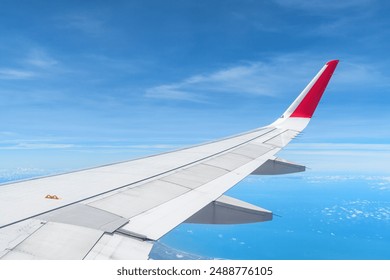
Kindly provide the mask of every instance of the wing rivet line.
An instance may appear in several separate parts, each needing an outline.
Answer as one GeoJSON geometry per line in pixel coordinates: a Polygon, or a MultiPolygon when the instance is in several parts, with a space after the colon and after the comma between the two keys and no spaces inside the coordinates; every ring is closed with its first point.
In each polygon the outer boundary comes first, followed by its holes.
{"type": "Polygon", "coordinates": [[[49,194],[45,196],[46,199],[50,199],[59,200],[60,198],[56,195],[51,195],[49,194]]]}

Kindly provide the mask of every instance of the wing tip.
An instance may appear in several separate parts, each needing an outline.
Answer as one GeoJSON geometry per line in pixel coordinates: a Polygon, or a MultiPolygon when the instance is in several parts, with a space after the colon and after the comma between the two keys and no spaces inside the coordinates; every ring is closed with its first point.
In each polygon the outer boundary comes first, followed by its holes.
{"type": "Polygon", "coordinates": [[[295,105],[292,112],[290,116],[291,117],[311,118],[314,113],[319,102],[339,62],[339,60],[331,60],[326,63],[326,67],[321,70],[314,79],[308,86],[301,94],[302,98],[293,103],[295,105]]]}
{"type": "Polygon", "coordinates": [[[336,66],[339,62],[339,59],[333,59],[335,60],[331,60],[326,63],[328,65],[332,64],[336,64],[336,66]]]}
{"type": "Polygon", "coordinates": [[[339,61],[338,59],[334,59],[336,60],[331,60],[326,63],[327,66],[330,67],[334,68],[338,65],[339,61]]]}

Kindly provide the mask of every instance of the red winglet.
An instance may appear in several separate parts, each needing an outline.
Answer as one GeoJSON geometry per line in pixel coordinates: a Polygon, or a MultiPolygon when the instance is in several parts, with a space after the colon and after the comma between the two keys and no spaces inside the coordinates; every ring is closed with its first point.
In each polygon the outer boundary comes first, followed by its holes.
{"type": "Polygon", "coordinates": [[[313,85],[299,104],[290,116],[290,117],[305,118],[311,118],[319,102],[336,67],[339,61],[340,60],[332,60],[327,63],[324,71],[313,85]]]}

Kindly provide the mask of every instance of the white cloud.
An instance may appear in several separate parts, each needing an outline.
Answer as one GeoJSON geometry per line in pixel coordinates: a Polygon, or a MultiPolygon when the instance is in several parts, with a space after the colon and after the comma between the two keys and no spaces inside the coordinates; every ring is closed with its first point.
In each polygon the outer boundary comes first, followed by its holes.
{"type": "Polygon", "coordinates": [[[37,49],[33,49],[26,60],[27,63],[33,66],[41,68],[48,68],[58,64],[58,61],[49,56],[47,53],[42,50],[37,49]]]}
{"type": "Polygon", "coordinates": [[[382,176],[378,177],[373,177],[370,179],[366,179],[369,180],[370,180],[372,184],[371,185],[376,188],[380,190],[390,190],[390,176],[382,176]]]}
{"type": "Polygon", "coordinates": [[[145,97],[149,98],[166,99],[175,100],[188,101],[192,102],[201,103],[205,102],[202,97],[198,96],[197,95],[196,93],[192,93],[184,90],[180,90],[180,88],[184,86],[183,84],[173,84],[169,85],[162,85],[150,88],[145,91],[145,97]]]}
{"type": "Polygon", "coordinates": [[[334,84],[348,86],[349,88],[354,87],[359,87],[363,86],[366,87],[389,86],[390,82],[386,75],[381,70],[382,66],[371,63],[360,62],[354,61],[353,57],[351,60],[341,61],[340,67],[337,71],[337,80],[334,84]]]}
{"type": "Polygon", "coordinates": [[[32,150],[39,149],[66,149],[76,147],[72,144],[71,144],[51,143],[18,143],[20,144],[4,146],[0,146],[0,150],[19,150],[28,149],[32,150]]]}
{"type": "Polygon", "coordinates": [[[0,70],[0,79],[20,80],[30,79],[35,77],[36,75],[37,74],[31,71],[28,71],[16,69],[9,69],[5,68],[1,69],[0,70]]]}
{"type": "MultiPolygon", "coordinates": [[[[267,60],[259,61],[243,62],[208,73],[202,73],[194,75],[179,81],[168,84],[159,85],[146,89],[144,97],[164,99],[171,99],[198,102],[206,102],[213,98],[214,94],[230,94],[252,96],[269,96],[274,97],[288,94],[290,91],[296,94],[300,92],[327,60],[318,55],[315,56],[303,53],[295,53],[291,54],[274,56],[270,55],[267,60]]],[[[381,66],[363,62],[354,62],[358,59],[350,58],[346,61],[342,61],[340,66],[336,73],[333,83],[337,83],[340,86],[351,88],[359,88],[374,84],[375,86],[386,85],[387,81],[381,71],[381,66]]],[[[334,57],[327,57],[328,60],[334,57]]]]}
{"type": "Polygon", "coordinates": [[[319,63],[316,65],[316,59],[309,59],[301,60],[306,56],[302,54],[293,54],[274,57],[266,61],[243,62],[208,73],[197,74],[174,83],[154,86],[145,91],[145,96],[154,98],[183,100],[199,102],[203,102],[212,98],[212,94],[231,94],[253,96],[277,96],[291,87],[303,87],[315,73],[315,69],[319,70],[322,65],[319,63]],[[313,67],[314,64],[317,68],[313,67]]]}
{"type": "Polygon", "coordinates": [[[16,68],[0,68],[0,79],[17,80],[24,80],[35,79],[42,75],[47,69],[59,63],[51,57],[45,52],[41,50],[37,49],[32,49],[24,60],[17,62],[24,64],[20,67],[16,68]]]}
{"type": "Polygon", "coordinates": [[[206,92],[218,92],[242,94],[242,93],[251,94],[264,94],[269,95],[271,90],[266,91],[261,89],[260,76],[257,75],[260,70],[260,65],[253,64],[249,65],[236,66],[224,69],[208,74],[204,74],[192,76],[180,82],[171,84],[157,86],[146,90],[146,97],[150,97],[168,99],[185,100],[199,102],[205,101],[205,97],[201,95],[206,92]]]}
{"type": "Polygon", "coordinates": [[[390,208],[386,202],[377,201],[359,200],[355,200],[351,201],[344,201],[341,205],[337,205],[331,206],[325,208],[321,211],[325,218],[325,222],[330,223],[336,223],[343,222],[344,219],[359,221],[360,220],[373,220],[386,221],[390,220],[390,208]]]}

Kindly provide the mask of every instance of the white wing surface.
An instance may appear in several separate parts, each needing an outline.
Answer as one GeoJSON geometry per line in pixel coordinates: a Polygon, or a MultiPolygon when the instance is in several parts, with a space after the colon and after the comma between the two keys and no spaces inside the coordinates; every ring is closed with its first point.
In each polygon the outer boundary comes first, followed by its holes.
{"type": "Polygon", "coordinates": [[[275,155],[304,129],[310,120],[325,89],[339,61],[333,60],[325,65],[280,118],[270,125],[228,138],[188,148],[139,159],[70,173],[7,184],[0,187],[0,258],[5,259],[147,259],[154,242],[183,222],[196,223],[226,224],[268,221],[272,219],[272,212],[236,199],[224,196],[225,192],[250,174],[283,174],[304,171],[306,167],[278,159],[275,155]]]}

